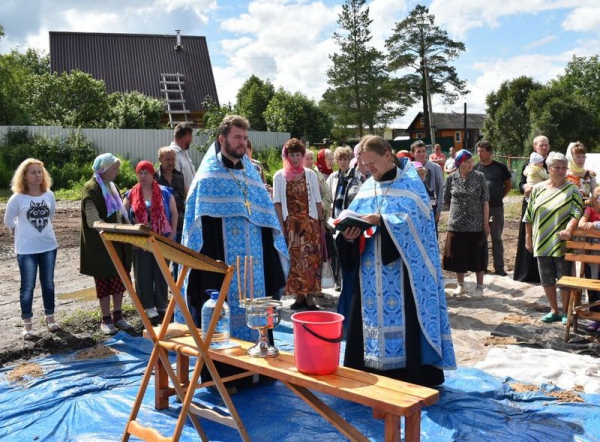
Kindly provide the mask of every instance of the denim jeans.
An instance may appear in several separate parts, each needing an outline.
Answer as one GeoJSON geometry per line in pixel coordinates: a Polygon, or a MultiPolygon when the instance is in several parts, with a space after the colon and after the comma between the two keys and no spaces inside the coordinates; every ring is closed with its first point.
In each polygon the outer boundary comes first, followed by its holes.
{"type": "Polygon", "coordinates": [[[46,315],[54,315],[55,301],[54,272],[57,253],[57,248],[51,251],[34,254],[18,254],[17,259],[21,276],[20,297],[21,315],[22,319],[27,319],[32,318],[33,314],[32,310],[33,298],[33,294],[36,283],[37,272],[39,266],[39,277],[41,285],[44,309],[46,315]]]}

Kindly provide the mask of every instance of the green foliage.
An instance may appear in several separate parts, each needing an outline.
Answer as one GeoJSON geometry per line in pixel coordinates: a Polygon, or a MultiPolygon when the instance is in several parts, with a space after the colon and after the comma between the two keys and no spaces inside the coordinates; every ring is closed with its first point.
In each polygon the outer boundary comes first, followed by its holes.
{"type": "Polygon", "coordinates": [[[122,194],[127,190],[131,189],[137,182],[137,178],[135,173],[135,169],[130,160],[119,157],[121,161],[121,165],[119,174],[115,180],[115,184],[119,189],[122,194]]]}
{"type": "Polygon", "coordinates": [[[212,97],[208,96],[203,100],[203,105],[206,109],[203,122],[203,129],[199,130],[197,135],[207,135],[207,141],[202,145],[197,147],[200,152],[205,152],[215,140],[218,127],[225,116],[231,114],[232,110],[230,106],[220,106],[214,101],[212,97]]]}
{"type": "Polygon", "coordinates": [[[532,91],[542,90],[543,86],[539,83],[534,81],[531,77],[522,76],[512,80],[503,82],[498,90],[489,94],[486,99],[488,117],[484,122],[484,130],[487,140],[499,151],[507,155],[527,155],[531,148],[531,141],[530,134],[531,130],[530,113],[527,102],[532,91]]]}
{"type": "Polygon", "coordinates": [[[166,105],[164,101],[149,97],[137,91],[127,93],[117,92],[108,95],[109,113],[106,126],[110,128],[131,129],[158,129],[162,127],[161,122],[161,116],[165,111],[166,105]]]}
{"type": "Polygon", "coordinates": [[[281,88],[275,93],[264,114],[268,130],[273,131],[286,132],[290,132],[292,137],[303,138],[310,140],[319,140],[329,136],[333,123],[330,116],[313,101],[309,99],[303,94],[299,92],[292,94],[281,88]]]}
{"type": "Polygon", "coordinates": [[[0,156],[0,189],[5,189],[10,188],[10,185],[13,174],[13,172],[8,166],[4,160],[0,156]]]}
{"type": "Polygon", "coordinates": [[[531,93],[527,103],[531,118],[531,138],[541,134],[548,137],[553,150],[559,151],[564,153],[569,143],[573,141],[581,141],[590,149],[597,144],[597,139],[600,134],[598,128],[598,117],[587,103],[577,95],[570,94],[561,84],[556,83],[548,87],[531,93]]]}
{"type": "Polygon", "coordinates": [[[27,110],[34,125],[42,125],[72,127],[77,128],[98,128],[105,127],[105,121],[109,111],[109,107],[104,82],[96,80],[89,74],[78,71],[73,71],[69,74],[46,74],[32,76],[31,82],[26,89],[26,93],[29,105],[27,110]]]}
{"type": "Polygon", "coordinates": [[[52,137],[45,135],[30,136],[26,130],[8,131],[3,143],[0,147],[0,160],[11,172],[11,177],[19,164],[26,159],[32,157],[42,161],[53,179],[53,189],[60,189],[69,188],[81,182],[82,178],[91,176],[91,165],[96,155],[93,145],[79,132],[72,132],[65,138],[58,136],[52,137]]]}
{"type": "Polygon", "coordinates": [[[273,175],[279,170],[283,167],[281,152],[281,147],[270,147],[268,148],[262,148],[253,152],[253,158],[257,160],[262,164],[265,177],[266,180],[269,185],[272,185],[273,179],[273,175]]]}
{"type": "Polygon", "coordinates": [[[338,17],[338,24],[345,34],[334,32],[334,39],[339,48],[339,52],[329,56],[333,64],[327,71],[329,89],[324,93],[321,105],[333,118],[338,127],[355,126],[361,137],[366,126],[372,134],[375,126],[385,126],[396,117],[402,115],[410,101],[402,98],[386,69],[384,54],[368,44],[372,38],[369,28],[372,22],[369,16],[369,8],[365,8],[366,0],[346,0],[338,17]]]}
{"type": "Polygon", "coordinates": [[[264,81],[252,74],[244,83],[238,92],[236,98],[235,113],[245,117],[250,121],[251,127],[257,130],[265,131],[267,127],[264,116],[264,112],[275,93],[274,87],[268,79],[264,81]]]}
{"type": "Polygon", "coordinates": [[[457,58],[465,49],[465,45],[461,42],[450,39],[446,31],[435,25],[435,16],[429,13],[429,9],[421,5],[417,5],[404,20],[395,24],[393,34],[386,41],[386,46],[388,50],[389,70],[402,72],[411,71],[398,77],[399,92],[408,94],[415,101],[422,99],[426,133],[429,133],[430,125],[428,113],[428,98],[426,92],[426,77],[431,95],[440,95],[445,103],[452,104],[458,99],[459,95],[468,93],[466,82],[458,77],[455,67],[450,65],[451,61],[457,58]]]}

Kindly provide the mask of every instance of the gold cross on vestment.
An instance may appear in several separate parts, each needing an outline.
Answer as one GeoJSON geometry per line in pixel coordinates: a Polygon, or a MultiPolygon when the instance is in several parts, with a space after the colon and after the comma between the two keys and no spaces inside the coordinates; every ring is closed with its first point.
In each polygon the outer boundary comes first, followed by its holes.
{"type": "Polygon", "coordinates": [[[244,204],[246,207],[248,211],[248,215],[251,215],[251,208],[250,210],[251,205],[250,201],[247,199],[246,199],[244,204]]]}

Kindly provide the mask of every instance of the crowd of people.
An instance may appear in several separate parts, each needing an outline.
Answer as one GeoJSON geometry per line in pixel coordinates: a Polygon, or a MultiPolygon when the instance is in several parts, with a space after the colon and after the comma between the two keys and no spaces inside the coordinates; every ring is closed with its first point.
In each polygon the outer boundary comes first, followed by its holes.
{"type": "MultiPolygon", "coordinates": [[[[322,271],[325,262],[333,268],[336,290],[340,292],[337,309],[344,316],[347,342],[344,365],[424,385],[440,385],[444,380],[444,370],[456,368],[445,296],[467,296],[466,273],[476,273],[475,297],[485,295],[484,275],[488,268],[488,237],[491,243],[494,274],[506,277],[502,236],[504,225],[503,200],[511,189],[511,173],[504,164],[493,159],[493,145],[483,140],[476,144],[477,164],[470,150],[450,148],[447,157],[437,143],[429,157],[423,140],[413,142],[410,150],[394,153],[389,143],[379,136],[365,135],[355,147],[343,146],[313,150],[297,137],[285,142],[281,154],[284,166],[273,174],[272,188],[266,182],[263,165],[253,159],[247,119],[231,114],[222,120],[215,140],[197,170],[188,153],[193,139],[193,128],[185,122],[176,126],[172,144],[158,149],[156,166],[151,160],[138,161],[135,169],[137,184],[124,192],[114,184],[120,170],[120,159],[109,153],[100,154],[92,163],[93,174],[82,191],[80,272],[93,277],[102,317],[100,328],[107,336],[133,327],[121,314],[125,287],[93,223],[143,224],[155,232],[214,259],[233,265],[251,258],[253,297],[293,297],[290,310],[320,310],[316,300],[323,296],[322,271]],[[336,228],[336,224],[348,211],[366,221],[370,228],[336,228]],[[442,210],[449,210],[444,249],[438,249],[438,226],[442,210]],[[442,270],[456,273],[457,288],[446,295],[442,270]]],[[[521,173],[519,189],[524,195],[514,280],[541,283],[551,311],[540,319],[544,322],[565,321],[570,294],[561,290],[561,308],[557,300],[556,281],[573,270],[564,262],[565,244],[576,228],[600,229],[600,192],[593,172],[585,169],[586,148],[581,142],[570,143],[565,155],[551,151],[547,137],[534,138],[533,152],[521,173]]],[[[13,231],[21,279],[20,300],[24,339],[34,339],[32,303],[38,269],[47,328],[53,333],[61,328],[55,319],[54,268],[58,245],[51,225],[56,205],[51,189],[51,179],[41,160],[27,159],[15,172],[4,222],[13,231]]],[[[148,317],[155,323],[164,319],[169,297],[167,284],[151,253],[115,243],[126,270],[133,273],[137,293],[148,317]]],[[[192,270],[181,288],[195,323],[200,327],[202,306],[209,298],[207,290],[221,288],[223,275],[192,270]]],[[[235,272],[227,297],[231,313],[231,336],[252,341],[257,333],[246,326],[244,310],[238,296],[242,283],[235,272]]],[[[219,365],[220,374],[235,375],[235,368],[219,365]]],[[[594,321],[587,329],[596,332],[600,324],[594,321]]],[[[597,277],[598,267],[588,270],[597,277]]],[[[211,376],[205,369],[203,379],[211,376]]]]}

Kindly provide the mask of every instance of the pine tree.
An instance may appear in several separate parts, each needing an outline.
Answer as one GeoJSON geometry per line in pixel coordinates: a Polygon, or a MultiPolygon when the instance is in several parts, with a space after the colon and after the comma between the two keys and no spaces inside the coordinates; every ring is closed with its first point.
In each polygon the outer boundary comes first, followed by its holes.
{"type": "Polygon", "coordinates": [[[369,17],[369,8],[364,7],[366,0],[346,0],[338,19],[338,24],[345,33],[335,32],[333,37],[341,52],[329,56],[333,64],[327,71],[329,87],[323,96],[322,106],[331,114],[337,127],[355,126],[361,138],[366,127],[372,133],[377,125],[387,125],[394,118],[402,113],[405,108],[397,95],[397,91],[386,69],[384,54],[368,44],[372,38],[369,28],[372,21],[369,17]]]}
{"type": "Polygon", "coordinates": [[[401,90],[409,93],[414,101],[421,99],[423,104],[423,113],[425,117],[425,128],[429,135],[430,125],[428,109],[429,108],[426,77],[428,79],[429,95],[441,95],[445,103],[452,104],[457,101],[459,94],[467,94],[466,82],[458,77],[456,69],[448,63],[458,57],[465,49],[465,45],[449,38],[447,32],[435,25],[435,16],[429,13],[428,8],[418,4],[409,14],[407,18],[395,24],[393,35],[386,42],[386,46],[389,52],[389,70],[394,71],[410,71],[398,78],[401,90]]]}

